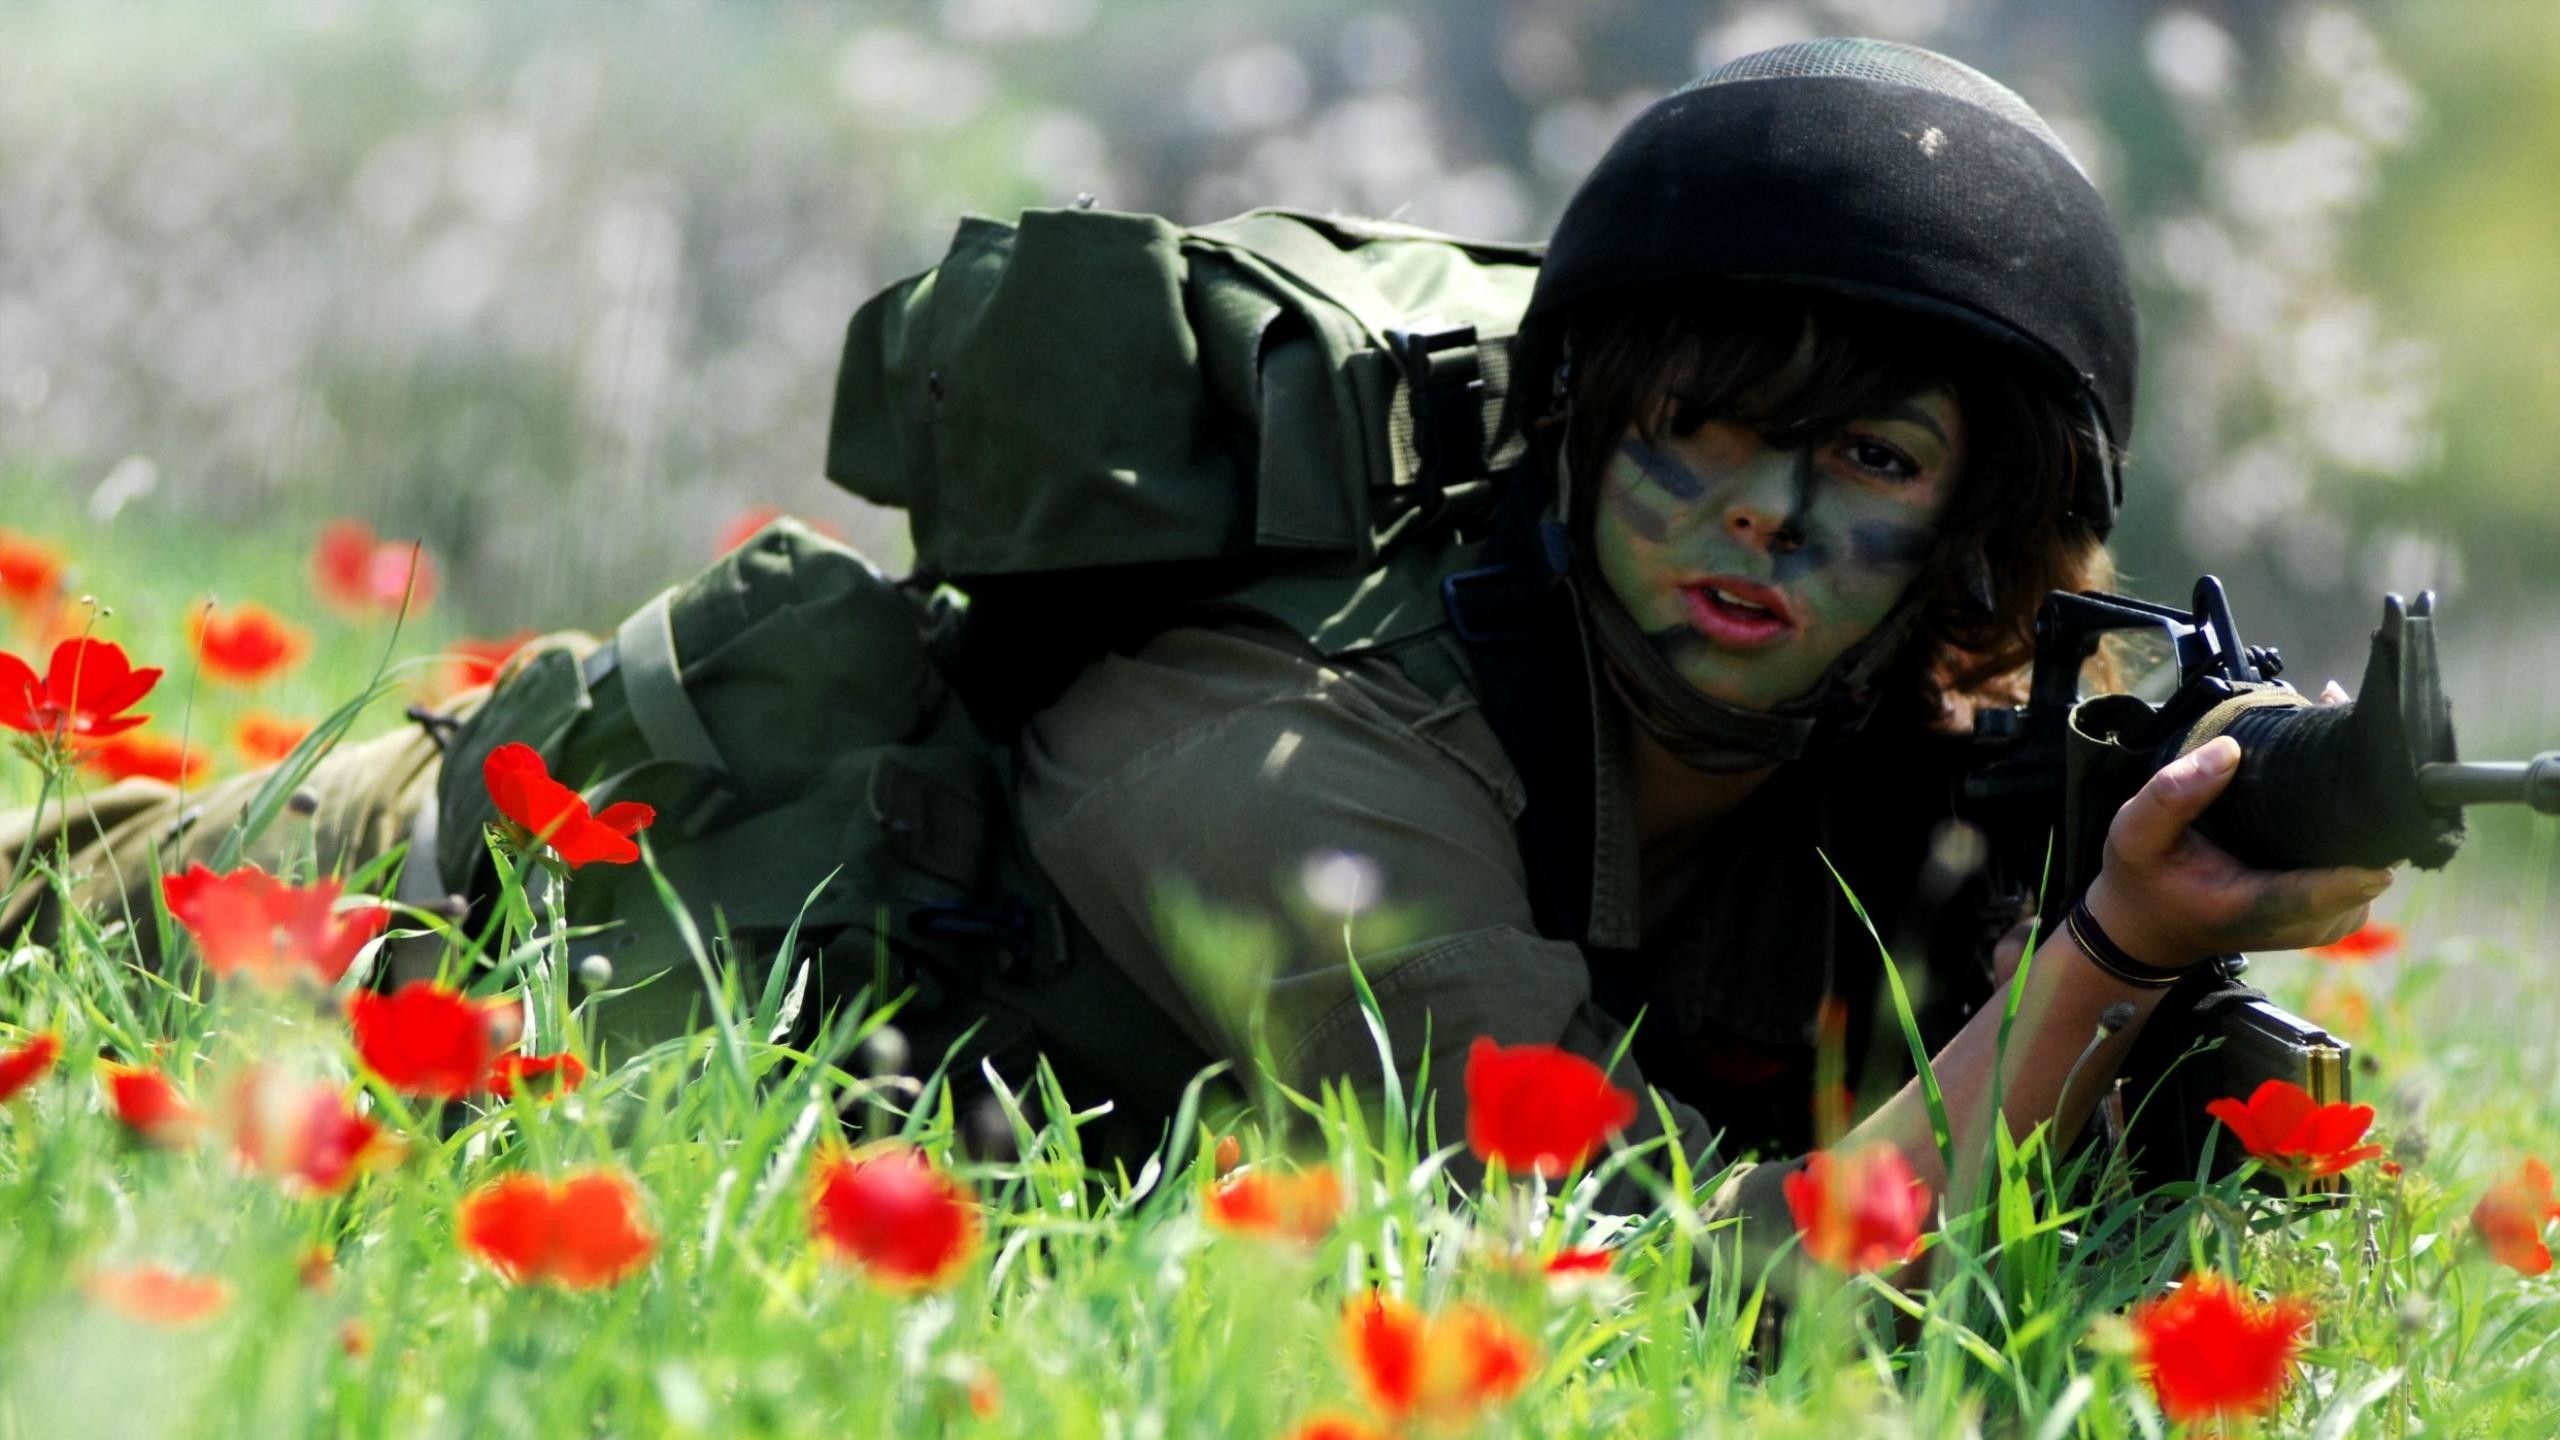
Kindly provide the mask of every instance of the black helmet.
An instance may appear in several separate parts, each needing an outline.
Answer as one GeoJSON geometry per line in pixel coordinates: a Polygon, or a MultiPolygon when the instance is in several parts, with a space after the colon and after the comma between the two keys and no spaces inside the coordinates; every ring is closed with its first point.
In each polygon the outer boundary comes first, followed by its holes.
{"type": "MultiPolygon", "coordinates": [[[[1779,47],[1726,63],[1637,115],[1572,197],[1552,239],[1526,316],[1534,320],[1606,292],[1707,278],[1764,279],[1815,287],[1948,317],[2027,354],[2093,411],[2110,455],[2127,441],[2134,412],[2138,344],[2128,265],[2102,199],[2049,126],[2015,93],[1971,68],[1925,49],[1868,39],[1822,39],[1779,47]]],[[[2123,495],[2113,459],[2085,477],[2071,507],[2104,537],[2123,495]]]]}

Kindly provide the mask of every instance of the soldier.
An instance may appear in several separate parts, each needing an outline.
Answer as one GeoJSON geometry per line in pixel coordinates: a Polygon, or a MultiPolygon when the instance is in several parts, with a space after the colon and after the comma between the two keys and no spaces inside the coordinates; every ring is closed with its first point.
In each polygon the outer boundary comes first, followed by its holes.
{"type": "MultiPolygon", "coordinates": [[[[1817,1039],[1835,1025],[1858,1063],[1902,1048],[1880,995],[1877,947],[1841,892],[1852,889],[1888,939],[1919,940],[1932,956],[1924,1018],[1961,1153],[1983,1153],[2001,1006],[1986,1006],[1993,937],[1923,890],[1971,707],[2019,701],[2036,605],[2050,589],[2104,589],[2137,361],[2129,276],[2103,203],[2056,136],[2014,93],[1937,54],[1876,42],[1827,39],[1737,59],[1637,116],[1575,194],[1552,241],[1515,353],[1510,411],[1539,480],[1505,522],[1521,569],[1556,576],[1521,644],[1475,648],[1473,694],[1431,694],[1388,662],[1320,662],[1256,626],[1176,629],[1089,667],[1024,733],[1022,808],[1035,855],[1106,951],[1210,1055],[1242,1052],[1218,956],[1183,956],[1158,927],[1161,885],[1176,876],[1215,908],[1287,916],[1301,855],[1357,853],[1416,926],[1351,930],[1401,1066],[1430,1062],[1443,1141],[1466,1133],[1458,1074],[1473,1039],[1556,1044],[1608,1064],[1642,1014],[1619,1083],[1657,1085],[1693,1158],[1801,1150],[1812,1137],[1817,1039]]],[[[2104,872],[2032,970],[1997,1089],[2016,1132],[2051,1118],[2072,1134],[2174,971],[2217,953],[2320,944],[2353,930],[2391,878],[2378,870],[2250,871],[2186,828],[2228,781],[2238,749],[2223,739],[2162,770],[2114,820],[2104,872]],[[2132,1009],[2064,1096],[2064,1080],[2115,1006],[2132,1009]]],[[[1260,989],[1260,1018],[1286,1081],[1377,1071],[1342,946],[1311,937],[1260,989]]],[[[1947,1181],[1916,1082],[1864,1117],[1843,1143],[1891,1143],[1939,1187],[1947,1181]]],[[[1743,1172],[1718,1203],[1766,1218],[1784,1164],[1743,1172]]],[[[1658,1130],[1647,1105],[1630,1138],[1658,1130]]]]}
{"type": "MultiPolygon", "coordinates": [[[[1875,41],[1787,45],[1725,65],[1638,116],[1577,192],[1557,230],[1513,355],[1509,420],[1530,458],[1491,522],[1500,613],[1452,616],[1465,656],[1451,684],[1428,686],[1386,656],[1314,654],[1298,636],[1244,615],[1161,627],[1089,663],[1014,739],[1021,836],[1093,951],[1060,980],[1084,1001],[1033,1004],[1047,1043],[1097,1077],[1140,1050],[1171,1068],[1267,1054],[1285,1083],[1381,1079],[1352,974],[1356,956],[1408,1080],[1428,1062],[1441,1138],[1464,1134],[1463,1057],[1473,1040],[1561,1045],[1664,1092],[1677,1141],[1707,1175],[1735,1154],[1798,1154],[1815,1139],[1817,1054],[1837,1041],[1857,1074],[1899,1049],[1865,915],[1908,952],[1959,1153],[1980,1153],[1995,1084],[2011,1127],[2074,1130],[2174,973],[2215,953],[2321,944],[2357,927],[2387,871],[2250,871],[2187,828],[2230,778],[2238,747],[2220,739],[2159,772],[2114,820],[2104,866],[2064,933],[2044,938],[1995,1082],[2001,1007],[1981,1003],[2014,963],[2024,934],[1968,905],[1947,802],[1971,708],[2016,700],[2036,607],[2048,590],[2103,588],[2135,393],[2136,337],[2128,273],[2104,205],[2052,131],[2014,93],[1941,55],[1875,41]],[[1183,898],[1300,936],[1267,972],[1228,950],[1194,954],[1164,917],[1183,898]],[[1335,873],[1376,881],[1385,903],[1312,927],[1301,875],[1324,855],[1335,873]]],[[[406,838],[433,852],[438,746],[407,730],[329,757],[315,777],[310,839],[322,863],[362,859],[406,838]]],[[[189,830],[165,791],[129,783],[97,799],[107,845],[176,833],[164,865],[205,851],[257,784],[247,776],[207,793],[189,830]]],[[[1940,1187],[1947,1181],[1916,1082],[1881,1100],[1843,1142],[1890,1144],[1940,1187]]],[[[1780,1163],[1737,1170],[1713,1206],[1759,1220],[1779,1215],[1780,1163]]],[[[1172,1098],[1105,1081],[1146,1136],[1172,1098]]],[[[27,835],[20,816],[0,818],[0,856],[27,835]]],[[[411,866],[411,894],[440,893],[433,867],[411,866]]],[[[1660,1133],[1649,1105],[1628,1138],[1660,1133]]],[[[1625,1180],[1604,1203],[1644,1203],[1625,1180]]]]}

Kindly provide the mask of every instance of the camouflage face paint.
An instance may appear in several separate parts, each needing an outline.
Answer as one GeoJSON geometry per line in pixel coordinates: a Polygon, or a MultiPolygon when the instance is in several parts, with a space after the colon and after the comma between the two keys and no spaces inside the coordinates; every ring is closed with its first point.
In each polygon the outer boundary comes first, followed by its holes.
{"type": "Polygon", "coordinates": [[[1631,426],[1601,484],[1593,541],[1602,577],[1669,663],[1698,690],[1726,702],[1764,710],[1810,691],[1838,657],[1882,622],[1924,565],[1962,464],[1961,418],[1949,391],[1929,390],[1796,447],[1781,450],[1738,422],[1709,421],[1689,434],[1648,442],[1631,426]]]}

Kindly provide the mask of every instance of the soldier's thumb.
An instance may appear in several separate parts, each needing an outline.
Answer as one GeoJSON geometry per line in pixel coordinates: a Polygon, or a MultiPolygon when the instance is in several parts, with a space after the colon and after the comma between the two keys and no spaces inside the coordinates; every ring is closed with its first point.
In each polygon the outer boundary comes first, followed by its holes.
{"type": "Polygon", "coordinates": [[[2180,834],[2226,790],[2237,771],[2242,752],[2238,741],[2223,735],[2161,768],[2126,805],[2119,818],[2122,828],[2116,838],[2119,845],[2139,855],[2163,854],[2179,840],[2180,834]]]}

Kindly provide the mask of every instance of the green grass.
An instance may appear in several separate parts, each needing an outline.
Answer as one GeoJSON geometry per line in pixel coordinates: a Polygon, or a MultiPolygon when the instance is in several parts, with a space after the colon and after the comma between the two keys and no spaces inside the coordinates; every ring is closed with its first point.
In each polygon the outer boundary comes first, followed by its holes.
{"type": "MultiPolygon", "coordinates": [[[[1131,1174],[1087,1163],[1070,1106],[1024,1096],[1008,1155],[964,1154],[944,1092],[878,1086],[856,1059],[880,1012],[850,1007],[804,1049],[766,1041],[778,994],[719,994],[703,1030],[637,1055],[599,1057],[590,1083],[562,1101],[429,1111],[361,1079],[331,1003],[141,971],[125,934],[92,927],[0,960],[0,1050],[43,1028],[65,1040],[64,1063],[0,1110],[0,1437],[777,1435],[1278,1436],[1317,1408],[1357,1408],[1338,1333],[1344,1300],[1377,1286],[1434,1311],[1462,1300],[1489,1306],[1535,1340],[1542,1362],[1520,1397],[1485,1416],[1482,1435],[1878,1435],[2165,1436],[2131,1362],[2121,1312],[2198,1263],[2318,1305],[2316,1336],[2269,1434],[2510,1436],[2560,1431],[2560,1277],[2523,1278],[2485,1259],[2464,1222],[2486,1179],[2560,1150],[2554,1011],[2530,951],[2455,939],[2361,976],[2375,1016],[2362,1087],[2408,1167],[2333,1204],[2293,1205],[2228,1180],[2085,1204],[2040,1134],[2001,1143],[1991,1201],[1932,1236],[1931,1284],[1905,1296],[1873,1281],[1739,1265],[1697,1214],[1714,1185],[1659,1149],[1603,1158],[1648,1178],[1657,1205],[1630,1218],[1593,1214],[1579,1191],[1514,1179],[1462,1194],[1441,1170],[1414,1094],[1388,1112],[1335,1095],[1282,1097],[1238,1128],[1248,1161],[1284,1154],[1336,1169],[1349,1205],[1329,1239],[1305,1252],[1211,1231],[1199,1216],[1208,1128],[1179,1125],[1158,1161],[1131,1174]],[[344,1078],[403,1139],[401,1157],[338,1198],[297,1197],[234,1166],[222,1146],[158,1152],[131,1143],[99,1100],[94,1057],[153,1057],[203,1100],[252,1059],[344,1078]],[[987,1246],[948,1292],[902,1297],[825,1254],[808,1233],[805,1184],[843,1111],[909,1137],[968,1177],[989,1208],[987,1246]],[[621,1165],[644,1188],[661,1245],[646,1270],[597,1293],[511,1286],[464,1253],[453,1232],[459,1198],[497,1173],[621,1165]],[[172,1329],[127,1319],[88,1297],[84,1276],[140,1261],[222,1276],[235,1293],[204,1323],[172,1329]],[[1595,1242],[1619,1247],[1615,1278],[1592,1295],[1559,1295],[1503,1257],[1595,1242]],[[301,1262],[315,1244],[336,1253],[334,1285],[306,1288],[301,1262]],[[2488,1024],[2446,995],[2491,990],[2512,997],[2488,1024]],[[990,1378],[999,1401],[985,1417],[970,1402],[990,1378]]],[[[299,541],[271,535],[213,555],[122,525],[79,558],[118,613],[106,629],[146,659],[174,657],[183,609],[210,586],[302,613],[299,541]]],[[[448,956],[454,974],[556,998],[577,1034],[594,1005],[535,906],[511,886],[508,929],[448,956]]],[[[364,689],[386,649],[382,631],[315,619],[315,652],[283,707],[317,716],[364,689]]],[[[2262,962],[2281,998],[2302,999],[2314,962],[2262,962]]],[[[414,659],[446,636],[430,611],[391,653],[414,659]]],[[[200,715],[247,702],[200,690],[200,715]]],[[[399,722],[383,701],[355,733],[399,722]]]]}

